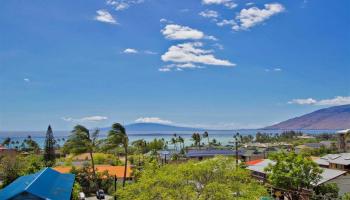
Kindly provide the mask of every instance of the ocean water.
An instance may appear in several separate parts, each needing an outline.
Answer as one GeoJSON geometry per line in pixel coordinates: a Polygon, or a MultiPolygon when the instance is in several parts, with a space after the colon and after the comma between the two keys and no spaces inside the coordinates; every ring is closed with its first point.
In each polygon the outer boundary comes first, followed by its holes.
{"type": "MultiPolygon", "coordinates": [[[[159,139],[164,138],[165,141],[170,141],[174,133],[175,133],[179,136],[183,137],[185,141],[185,145],[189,145],[193,143],[191,137],[194,131],[129,131],[128,134],[130,142],[141,139],[148,141],[150,141],[156,138],[159,139]]],[[[230,144],[233,140],[233,135],[238,132],[242,135],[251,135],[255,136],[256,132],[261,132],[274,134],[283,132],[283,130],[266,130],[246,129],[241,130],[216,130],[208,131],[210,140],[214,139],[224,145],[230,144]]],[[[25,138],[30,134],[33,140],[34,140],[42,147],[44,146],[45,138],[45,131],[28,132],[24,132],[0,132],[0,145],[4,139],[4,138],[9,137],[14,141],[18,141],[20,145],[25,138]]],[[[64,144],[63,137],[66,141],[70,133],[63,131],[54,132],[54,136],[60,146],[64,144]]],[[[294,130],[296,131],[300,131],[306,134],[334,133],[338,130],[294,130]]],[[[107,132],[101,132],[99,138],[106,138],[107,132]]],[[[207,143],[207,138],[203,138],[202,142],[207,143]]]]}

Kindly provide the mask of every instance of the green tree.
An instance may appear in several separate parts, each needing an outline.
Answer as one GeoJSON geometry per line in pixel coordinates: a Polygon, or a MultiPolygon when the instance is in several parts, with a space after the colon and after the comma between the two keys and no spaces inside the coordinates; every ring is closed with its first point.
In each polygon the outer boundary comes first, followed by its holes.
{"type": "Polygon", "coordinates": [[[203,134],[203,138],[207,138],[208,144],[209,148],[210,147],[210,143],[209,134],[206,130],[203,134]]]}
{"type": "Polygon", "coordinates": [[[314,194],[311,199],[314,200],[320,200],[318,199],[327,200],[331,200],[338,199],[339,188],[338,188],[337,184],[333,183],[330,183],[326,184],[322,184],[314,188],[314,194]]]}
{"type": "Polygon", "coordinates": [[[138,165],[141,166],[141,154],[142,156],[145,151],[146,145],[146,141],[142,139],[138,140],[134,141],[133,140],[132,145],[136,147],[137,151],[138,155],[139,153],[138,160],[138,165]]]}
{"type": "Polygon", "coordinates": [[[124,150],[125,157],[124,166],[123,185],[124,188],[125,186],[127,169],[128,157],[128,144],[129,140],[124,127],[119,123],[115,123],[112,125],[112,129],[109,131],[107,139],[107,146],[110,148],[116,148],[120,146],[122,146],[124,150]]]}
{"type": "Polygon", "coordinates": [[[285,190],[285,193],[288,199],[299,199],[303,191],[307,190],[313,189],[316,184],[320,181],[321,177],[322,169],[320,169],[316,163],[311,160],[312,159],[301,154],[297,154],[293,152],[288,153],[283,152],[271,155],[271,159],[275,161],[275,165],[269,165],[265,170],[268,174],[268,179],[271,185],[276,188],[285,190]]]}
{"type": "Polygon", "coordinates": [[[65,152],[69,152],[75,154],[79,154],[88,152],[90,154],[92,170],[93,172],[93,179],[96,180],[96,175],[94,159],[93,155],[94,151],[96,148],[96,144],[99,133],[99,130],[97,129],[91,134],[89,130],[85,127],[81,125],[76,125],[72,131],[71,134],[68,139],[64,145],[63,150],[65,152]]]}
{"type": "Polygon", "coordinates": [[[53,132],[51,127],[49,124],[46,134],[46,136],[44,150],[44,158],[46,166],[49,167],[53,166],[53,165],[55,161],[55,148],[54,150],[55,140],[53,134],[53,132]]]}
{"type": "Polygon", "coordinates": [[[2,187],[4,187],[6,186],[22,175],[22,171],[24,166],[20,159],[13,157],[6,156],[0,160],[0,176],[1,174],[3,184],[2,187]]]}
{"type": "Polygon", "coordinates": [[[4,139],[2,143],[2,145],[7,147],[8,149],[11,143],[11,139],[12,138],[8,137],[4,139]]]}
{"type": "Polygon", "coordinates": [[[194,145],[198,147],[198,149],[200,149],[201,135],[198,133],[193,133],[192,136],[192,140],[194,141],[194,145]]]}
{"type": "MultiPolygon", "coordinates": [[[[37,142],[33,140],[31,136],[29,134],[26,139],[25,138],[22,144],[22,149],[23,151],[32,152],[38,153],[40,150],[40,148],[37,142]]],[[[19,144],[18,140],[16,143],[18,142],[19,144]]]]}
{"type": "Polygon", "coordinates": [[[262,196],[266,195],[266,189],[256,181],[251,178],[249,172],[244,169],[235,170],[235,166],[231,158],[223,157],[216,157],[200,162],[190,161],[186,163],[165,165],[161,167],[156,162],[152,162],[146,165],[144,170],[141,172],[140,177],[137,182],[129,185],[123,190],[118,190],[118,197],[122,200],[126,199],[145,200],[178,200],[176,199],[189,200],[195,199],[204,200],[245,200],[258,199],[262,196]]]}

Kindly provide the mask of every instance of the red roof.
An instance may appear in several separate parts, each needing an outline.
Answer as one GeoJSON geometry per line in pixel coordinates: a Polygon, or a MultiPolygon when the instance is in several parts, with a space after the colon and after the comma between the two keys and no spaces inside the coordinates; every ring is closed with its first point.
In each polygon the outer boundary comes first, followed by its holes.
{"type": "Polygon", "coordinates": [[[249,161],[244,164],[248,165],[255,165],[263,161],[263,159],[259,159],[255,160],[249,161]]]}

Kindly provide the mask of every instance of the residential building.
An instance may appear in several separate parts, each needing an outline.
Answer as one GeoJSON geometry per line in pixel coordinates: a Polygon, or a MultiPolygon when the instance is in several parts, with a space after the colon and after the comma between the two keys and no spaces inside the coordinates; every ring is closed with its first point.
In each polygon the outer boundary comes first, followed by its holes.
{"type": "Polygon", "coordinates": [[[339,151],[342,152],[350,152],[350,129],[344,129],[346,130],[342,130],[337,132],[338,136],[338,144],[337,146],[339,151]]]}
{"type": "Polygon", "coordinates": [[[18,178],[13,182],[9,185],[0,191],[0,200],[22,200],[24,199],[29,200],[41,200],[45,199],[56,200],[70,200],[75,178],[75,174],[63,174],[54,170],[50,168],[45,168],[40,171],[34,174],[23,176],[18,178]]]}
{"type": "MultiPolygon", "coordinates": [[[[117,176],[117,178],[121,180],[124,176],[124,166],[120,166],[104,165],[95,165],[96,172],[100,172],[101,173],[105,171],[107,171],[110,176],[117,176]]],[[[72,167],[70,166],[56,166],[58,167],[54,167],[53,169],[61,173],[68,173],[71,171],[72,167]]],[[[126,177],[128,180],[132,180],[133,176],[132,173],[133,171],[131,166],[127,166],[127,170],[126,177]]]]}
{"type": "MultiPolygon", "coordinates": [[[[345,171],[336,169],[322,168],[323,171],[321,175],[321,179],[320,181],[316,183],[316,186],[327,183],[336,183],[339,189],[339,194],[342,195],[345,193],[350,191],[350,176],[346,174],[348,173],[345,171]]],[[[265,172],[265,168],[269,165],[274,165],[275,163],[274,161],[267,159],[262,159],[260,160],[252,161],[245,163],[248,165],[247,169],[250,170],[253,177],[256,178],[261,181],[266,182],[267,180],[267,173],[265,172]]]]}
{"type": "Polygon", "coordinates": [[[324,156],[314,160],[315,162],[321,166],[333,169],[337,169],[344,170],[350,172],[350,153],[341,153],[339,154],[328,154],[324,156]]]}

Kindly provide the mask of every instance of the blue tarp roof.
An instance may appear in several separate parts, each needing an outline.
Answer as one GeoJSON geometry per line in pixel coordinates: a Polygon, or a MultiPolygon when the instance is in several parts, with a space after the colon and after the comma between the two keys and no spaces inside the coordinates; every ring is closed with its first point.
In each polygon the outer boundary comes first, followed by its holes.
{"type": "Polygon", "coordinates": [[[70,199],[75,177],[75,174],[62,174],[50,168],[44,168],[44,169],[34,174],[23,176],[18,178],[13,182],[9,185],[0,191],[0,200],[10,199],[25,192],[44,199],[55,200],[68,200],[70,199]]]}
{"type": "MultiPolygon", "coordinates": [[[[234,156],[236,152],[237,151],[231,150],[191,150],[186,153],[186,157],[209,157],[219,155],[226,155],[234,156]]],[[[244,152],[240,150],[238,152],[239,155],[242,155],[244,152]]]]}

